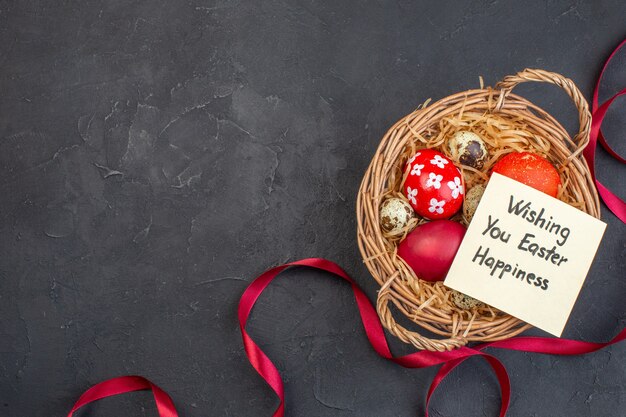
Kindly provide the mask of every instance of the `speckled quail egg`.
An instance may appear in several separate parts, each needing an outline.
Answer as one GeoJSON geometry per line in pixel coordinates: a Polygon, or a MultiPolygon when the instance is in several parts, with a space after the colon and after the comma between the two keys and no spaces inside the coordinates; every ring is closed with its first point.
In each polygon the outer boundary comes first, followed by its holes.
{"type": "Polygon", "coordinates": [[[483,303],[476,299],[467,295],[452,289],[452,300],[455,305],[460,308],[467,310],[483,305],[483,303]]]}
{"type": "Polygon", "coordinates": [[[416,217],[414,210],[406,200],[394,197],[385,200],[382,204],[380,210],[380,220],[383,230],[392,233],[397,233],[407,226],[411,220],[416,217]]]}
{"type": "Polygon", "coordinates": [[[449,150],[452,158],[464,165],[480,170],[484,165],[488,158],[489,154],[486,145],[480,136],[470,131],[460,131],[455,133],[448,143],[449,150]]]}
{"type": "Polygon", "coordinates": [[[485,191],[485,185],[479,184],[474,186],[467,191],[463,205],[463,213],[465,218],[469,225],[476,211],[478,205],[485,191]]]}

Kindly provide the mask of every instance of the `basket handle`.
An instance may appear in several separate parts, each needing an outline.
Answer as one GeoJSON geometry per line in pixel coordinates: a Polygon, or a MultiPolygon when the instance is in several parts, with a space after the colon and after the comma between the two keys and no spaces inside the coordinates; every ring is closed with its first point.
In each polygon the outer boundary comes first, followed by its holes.
{"type": "Polygon", "coordinates": [[[591,122],[591,114],[586,100],[572,80],[557,73],[547,71],[539,69],[525,69],[514,75],[506,76],[503,80],[496,84],[496,88],[500,89],[504,93],[500,101],[499,99],[497,109],[502,106],[504,97],[509,94],[514,87],[523,82],[541,82],[550,83],[558,86],[564,90],[574,102],[578,111],[580,128],[578,133],[573,139],[578,148],[572,156],[577,155],[585,148],[589,141],[589,137],[591,122]]]}

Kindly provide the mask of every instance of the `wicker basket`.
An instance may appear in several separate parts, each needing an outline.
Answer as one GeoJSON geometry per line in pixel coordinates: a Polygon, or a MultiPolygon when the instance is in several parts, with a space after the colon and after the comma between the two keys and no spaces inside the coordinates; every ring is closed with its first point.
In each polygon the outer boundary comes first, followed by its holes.
{"type": "MultiPolygon", "coordinates": [[[[458,120],[475,129],[472,117],[497,118],[498,123],[511,123],[519,127],[506,139],[507,147],[500,150],[497,136],[491,142],[491,153],[497,155],[484,165],[482,172],[472,172],[471,168],[462,166],[462,172],[474,175],[470,182],[487,181],[490,166],[505,153],[516,150],[529,150],[543,154],[556,166],[561,176],[562,184],[558,198],[594,216],[599,217],[599,200],[586,163],[581,154],[589,139],[591,117],[586,100],[572,81],[558,74],[536,69],[527,69],[515,75],[506,77],[493,88],[482,88],[454,94],[417,110],[398,121],[384,136],[363,178],[357,201],[358,244],[366,266],[381,287],[378,294],[377,311],[385,327],[401,340],[418,348],[434,351],[447,351],[475,341],[493,341],[513,337],[531,326],[488,305],[468,310],[458,308],[451,300],[451,291],[440,282],[428,282],[419,279],[397,254],[397,245],[403,237],[389,237],[382,229],[379,222],[379,208],[383,200],[390,195],[401,196],[400,190],[405,177],[404,168],[408,157],[420,148],[435,148],[449,155],[441,139],[448,122],[458,120]],[[511,91],[517,84],[528,81],[545,82],[559,86],[573,99],[579,114],[580,132],[572,139],[559,123],[545,111],[511,91]],[[390,302],[410,320],[429,332],[429,336],[410,330],[395,321],[390,308],[390,302]]],[[[489,120],[481,129],[490,129],[489,120]]],[[[464,221],[458,214],[453,220],[464,221]]]]}

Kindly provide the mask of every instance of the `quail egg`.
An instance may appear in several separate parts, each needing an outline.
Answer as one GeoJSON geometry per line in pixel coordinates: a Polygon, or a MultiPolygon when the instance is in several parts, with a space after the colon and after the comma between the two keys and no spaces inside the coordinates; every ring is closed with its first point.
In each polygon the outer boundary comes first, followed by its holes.
{"type": "Polygon", "coordinates": [[[390,233],[397,233],[407,226],[411,220],[416,217],[414,210],[408,202],[399,198],[393,197],[385,200],[382,204],[380,210],[380,220],[383,230],[390,233]]]}
{"type": "Polygon", "coordinates": [[[462,293],[452,289],[452,300],[455,305],[460,308],[467,310],[483,305],[481,301],[462,293]]]}
{"type": "Polygon", "coordinates": [[[485,191],[485,185],[479,184],[474,186],[467,191],[463,205],[463,211],[464,217],[469,225],[476,211],[478,205],[485,191]]]}
{"type": "Polygon", "coordinates": [[[452,158],[462,164],[479,170],[482,169],[489,156],[488,150],[484,142],[480,136],[470,131],[460,131],[455,133],[448,143],[449,150],[452,158]]]}

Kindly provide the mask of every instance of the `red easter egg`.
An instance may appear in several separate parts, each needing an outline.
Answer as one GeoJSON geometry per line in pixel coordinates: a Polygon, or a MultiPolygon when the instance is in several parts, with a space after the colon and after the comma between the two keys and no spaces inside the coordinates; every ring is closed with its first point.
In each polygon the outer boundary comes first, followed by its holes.
{"type": "Polygon", "coordinates": [[[427,219],[446,219],[455,214],[462,207],[464,191],[464,183],[462,174],[449,158],[436,150],[424,149],[417,152],[407,163],[408,175],[405,182],[403,191],[416,213],[427,219]]]}
{"type": "Polygon", "coordinates": [[[557,196],[559,187],[561,180],[558,172],[554,166],[547,160],[539,155],[527,152],[516,152],[508,154],[499,160],[494,166],[492,171],[513,179],[545,193],[553,197],[557,196]]]}
{"type": "Polygon", "coordinates": [[[429,281],[436,281],[443,280],[448,272],[466,231],[465,227],[460,223],[449,220],[436,220],[421,225],[407,235],[405,239],[398,246],[398,254],[416,274],[419,278],[429,281]]]}

